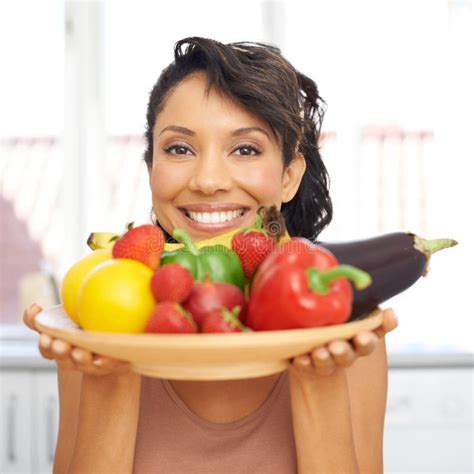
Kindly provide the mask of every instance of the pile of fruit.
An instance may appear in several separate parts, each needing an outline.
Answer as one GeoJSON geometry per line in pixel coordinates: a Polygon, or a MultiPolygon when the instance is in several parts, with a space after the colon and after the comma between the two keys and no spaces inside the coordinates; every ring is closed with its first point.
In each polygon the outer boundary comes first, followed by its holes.
{"type": "Polygon", "coordinates": [[[411,234],[397,233],[357,242],[334,244],[315,244],[303,238],[290,238],[286,232],[282,215],[274,207],[260,207],[254,226],[234,231],[226,246],[219,237],[206,242],[210,245],[197,246],[183,229],[174,229],[173,236],[181,245],[166,244],[161,229],[152,225],[128,226],[125,234],[93,233],[87,241],[93,252],[69,268],[61,284],[62,304],[69,317],[84,330],[129,333],[215,333],[304,328],[343,323],[369,312],[382,302],[412,285],[427,269],[429,258],[434,251],[454,245],[455,241],[444,239],[428,241],[411,234]]]}

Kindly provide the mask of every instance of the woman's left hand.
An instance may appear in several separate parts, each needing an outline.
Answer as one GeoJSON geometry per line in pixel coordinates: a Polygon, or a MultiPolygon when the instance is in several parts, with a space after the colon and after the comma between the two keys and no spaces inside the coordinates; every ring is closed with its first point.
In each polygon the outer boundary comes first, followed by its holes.
{"type": "Polygon", "coordinates": [[[383,322],[379,327],[372,331],[362,331],[358,333],[350,340],[334,340],[325,345],[315,348],[311,353],[296,357],[292,360],[291,369],[301,374],[312,374],[322,376],[327,376],[331,375],[339,368],[346,368],[352,365],[357,358],[371,354],[375,349],[379,340],[387,333],[395,329],[398,324],[397,319],[392,309],[385,309],[383,312],[383,322]]]}

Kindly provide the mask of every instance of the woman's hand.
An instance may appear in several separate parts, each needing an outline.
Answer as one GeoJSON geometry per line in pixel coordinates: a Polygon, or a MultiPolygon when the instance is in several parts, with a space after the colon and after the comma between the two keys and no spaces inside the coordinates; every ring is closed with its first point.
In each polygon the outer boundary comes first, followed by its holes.
{"type": "Polygon", "coordinates": [[[387,333],[395,329],[398,324],[397,319],[392,309],[385,309],[383,312],[383,322],[379,327],[372,331],[362,331],[356,334],[350,341],[344,340],[334,340],[323,346],[317,347],[310,353],[294,358],[290,367],[296,374],[303,375],[314,375],[325,376],[332,375],[339,368],[346,368],[352,365],[357,358],[371,354],[376,347],[379,340],[387,333]]]}
{"type": "Polygon", "coordinates": [[[53,338],[46,334],[39,331],[35,324],[36,317],[43,309],[38,305],[34,303],[24,311],[23,318],[24,323],[31,329],[36,331],[40,334],[38,346],[41,354],[44,358],[56,361],[59,368],[79,371],[86,374],[99,376],[111,374],[120,375],[130,372],[130,367],[129,363],[106,357],[95,354],[81,348],[72,346],[67,342],[60,339],[53,338]]]}

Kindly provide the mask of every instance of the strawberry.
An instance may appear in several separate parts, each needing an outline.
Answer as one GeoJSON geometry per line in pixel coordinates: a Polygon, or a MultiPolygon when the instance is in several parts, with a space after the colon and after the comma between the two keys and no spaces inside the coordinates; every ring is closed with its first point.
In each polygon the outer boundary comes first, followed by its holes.
{"type": "Polygon", "coordinates": [[[194,282],[192,273],[181,265],[176,263],[171,263],[159,268],[153,275],[151,279],[150,286],[152,292],[157,302],[168,301],[172,301],[180,303],[187,299],[191,292],[194,282]]]}
{"type": "Polygon", "coordinates": [[[133,222],[128,227],[128,231],[116,241],[112,249],[112,254],[114,258],[127,258],[137,260],[145,264],[153,270],[158,269],[160,262],[160,258],[164,248],[164,236],[162,230],[155,226],[146,224],[133,228],[133,222]]]}
{"type": "Polygon", "coordinates": [[[201,328],[201,332],[206,333],[218,333],[241,332],[251,331],[239,321],[240,306],[236,306],[230,311],[223,307],[212,311],[207,314],[201,328]]]}
{"type": "Polygon", "coordinates": [[[169,301],[165,301],[157,304],[149,320],[145,329],[145,332],[152,333],[198,333],[196,324],[189,313],[183,309],[181,305],[177,303],[169,301]]]}
{"type": "Polygon", "coordinates": [[[204,282],[195,282],[188,298],[184,301],[183,306],[186,310],[190,312],[196,323],[200,326],[208,313],[221,307],[228,309],[232,309],[236,306],[244,307],[245,303],[244,295],[238,287],[232,284],[223,282],[211,282],[207,280],[204,282]]]}
{"type": "Polygon", "coordinates": [[[269,208],[262,206],[258,210],[255,224],[251,227],[245,228],[240,232],[234,235],[231,242],[232,250],[239,256],[244,272],[246,278],[251,278],[256,271],[258,267],[265,259],[274,250],[279,239],[285,232],[284,219],[274,205],[269,208]]]}
{"type": "Polygon", "coordinates": [[[250,279],[258,267],[263,261],[274,249],[274,241],[259,231],[251,231],[247,233],[241,233],[233,237],[232,242],[232,249],[240,258],[245,277],[250,279]]]}

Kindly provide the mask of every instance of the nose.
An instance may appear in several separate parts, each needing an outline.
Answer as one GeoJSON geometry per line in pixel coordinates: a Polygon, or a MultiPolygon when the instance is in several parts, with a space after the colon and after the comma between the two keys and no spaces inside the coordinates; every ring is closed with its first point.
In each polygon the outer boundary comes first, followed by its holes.
{"type": "Polygon", "coordinates": [[[211,151],[200,155],[196,161],[196,166],[188,185],[190,190],[201,192],[208,195],[212,195],[221,190],[226,191],[230,190],[232,186],[232,177],[224,156],[211,151]]]}

